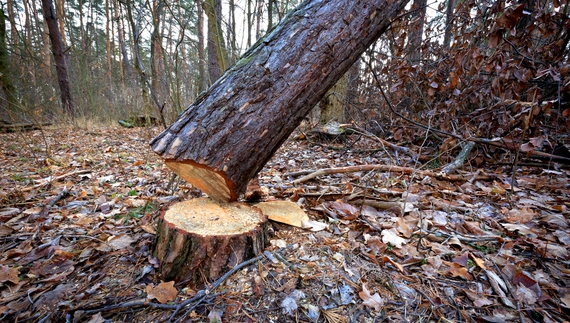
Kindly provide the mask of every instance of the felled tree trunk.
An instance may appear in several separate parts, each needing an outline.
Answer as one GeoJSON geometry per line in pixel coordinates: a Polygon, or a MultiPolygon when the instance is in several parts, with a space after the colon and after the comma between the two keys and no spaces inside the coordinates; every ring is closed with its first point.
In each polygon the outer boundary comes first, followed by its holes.
{"type": "Polygon", "coordinates": [[[174,124],[157,136],[151,143],[152,149],[163,158],[168,166],[184,179],[219,201],[234,201],[244,192],[249,180],[255,176],[313,107],[362,54],[388,27],[392,18],[405,6],[408,0],[314,0],[303,2],[286,16],[282,22],[261,39],[203,95],[185,110],[174,124]]]}

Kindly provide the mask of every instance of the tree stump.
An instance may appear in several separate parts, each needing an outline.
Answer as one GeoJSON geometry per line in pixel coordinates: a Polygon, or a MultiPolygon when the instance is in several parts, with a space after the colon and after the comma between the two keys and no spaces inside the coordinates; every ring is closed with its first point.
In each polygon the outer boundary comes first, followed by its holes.
{"type": "Polygon", "coordinates": [[[191,286],[201,287],[217,279],[234,266],[261,253],[266,245],[265,235],[268,222],[266,216],[258,209],[241,202],[217,203],[208,198],[204,197],[174,204],[159,217],[154,250],[154,255],[161,262],[160,274],[165,281],[169,280],[182,281],[191,286]]]}

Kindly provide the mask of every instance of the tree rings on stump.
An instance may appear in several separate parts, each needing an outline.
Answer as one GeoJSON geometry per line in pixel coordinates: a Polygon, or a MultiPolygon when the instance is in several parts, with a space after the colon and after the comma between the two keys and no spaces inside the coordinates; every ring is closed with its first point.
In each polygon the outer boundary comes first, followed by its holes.
{"type": "Polygon", "coordinates": [[[207,198],[199,198],[174,204],[166,211],[162,213],[159,219],[154,249],[154,255],[160,262],[162,279],[166,281],[170,280],[183,281],[190,285],[200,288],[206,284],[214,281],[236,265],[261,253],[266,245],[265,233],[268,224],[267,217],[258,209],[239,202],[219,203],[207,198]]]}

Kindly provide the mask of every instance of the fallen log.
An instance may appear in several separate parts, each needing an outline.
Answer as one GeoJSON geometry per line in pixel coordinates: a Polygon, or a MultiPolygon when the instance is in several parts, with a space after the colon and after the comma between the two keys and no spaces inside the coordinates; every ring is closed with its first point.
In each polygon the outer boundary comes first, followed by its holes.
{"type": "Polygon", "coordinates": [[[216,200],[227,201],[235,200],[244,192],[249,180],[255,176],[313,107],[362,54],[388,27],[395,16],[409,0],[306,0],[289,13],[284,20],[248,50],[237,63],[226,72],[205,94],[200,97],[181,114],[176,122],[151,141],[152,149],[165,160],[166,165],[187,181],[200,189],[216,200]]]}

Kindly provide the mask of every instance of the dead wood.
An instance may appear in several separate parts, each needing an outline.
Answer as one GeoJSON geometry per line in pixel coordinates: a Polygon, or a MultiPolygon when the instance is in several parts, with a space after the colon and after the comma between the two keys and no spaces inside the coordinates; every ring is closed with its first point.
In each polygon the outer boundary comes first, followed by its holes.
{"type": "MultiPolygon", "coordinates": [[[[368,171],[401,172],[399,173],[410,174],[415,173],[423,177],[428,176],[441,180],[456,181],[467,181],[471,180],[472,176],[466,175],[448,175],[436,172],[425,170],[418,170],[414,168],[388,165],[360,165],[356,166],[351,166],[335,168],[327,168],[318,170],[303,177],[293,181],[292,184],[299,184],[319,176],[333,174],[366,171],[368,171]]],[[[480,175],[475,178],[478,180],[489,180],[493,177],[486,175],[480,175]]]]}

